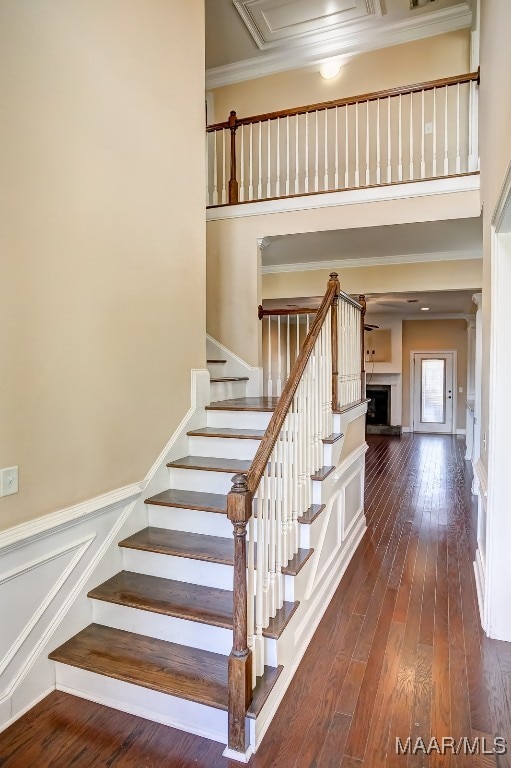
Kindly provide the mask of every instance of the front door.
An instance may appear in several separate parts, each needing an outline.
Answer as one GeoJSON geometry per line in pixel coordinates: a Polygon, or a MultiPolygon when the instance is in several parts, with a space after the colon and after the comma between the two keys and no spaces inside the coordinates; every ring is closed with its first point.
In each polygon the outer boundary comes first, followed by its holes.
{"type": "Polygon", "coordinates": [[[453,353],[414,353],[414,369],[413,380],[414,384],[413,411],[413,428],[415,432],[448,433],[453,433],[453,405],[454,401],[453,382],[453,373],[454,357],[453,353]]]}

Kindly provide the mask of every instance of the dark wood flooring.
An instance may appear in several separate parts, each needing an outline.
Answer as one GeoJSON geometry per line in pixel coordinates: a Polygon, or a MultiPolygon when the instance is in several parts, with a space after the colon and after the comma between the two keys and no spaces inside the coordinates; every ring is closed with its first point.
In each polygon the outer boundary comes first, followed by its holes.
{"type": "MultiPolygon", "coordinates": [[[[338,589],[306,653],[281,706],[251,764],[252,768],[378,768],[438,766],[511,768],[511,756],[396,755],[395,738],[482,736],[507,738],[511,749],[511,645],[486,639],[480,628],[472,564],[474,553],[474,511],[461,439],[439,436],[412,436],[401,438],[369,437],[370,450],[367,457],[366,508],[369,528],[338,589]]],[[[239,765],[223,759],[221,745],[55,691],[0,736],[0,768],[188,768],[222,768],[239,765]]]]}

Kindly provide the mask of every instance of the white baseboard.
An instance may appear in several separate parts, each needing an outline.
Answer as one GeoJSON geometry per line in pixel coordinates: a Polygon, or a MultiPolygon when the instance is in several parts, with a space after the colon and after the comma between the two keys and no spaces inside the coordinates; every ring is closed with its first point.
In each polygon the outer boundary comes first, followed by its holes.
{"type": "Polygon", "coordinates": [[[476,558],[474,562],[474,569],[476,588],[481,625],[484,631],[486,631],[485,622],[485,607],[484,603],[485,587],[485,570],[480,551],[478,548],[476,551],[476,558]]]}

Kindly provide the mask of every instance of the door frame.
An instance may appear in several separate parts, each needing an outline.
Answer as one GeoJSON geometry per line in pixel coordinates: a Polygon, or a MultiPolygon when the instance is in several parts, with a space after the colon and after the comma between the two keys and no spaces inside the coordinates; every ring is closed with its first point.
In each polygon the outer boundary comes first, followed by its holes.
{"type": "MultiPolygon", "coordinates": [[[[414,358],[415,354],[436,355],[453,354],[453,412],[452,429],[451,433],[446,432],[445,434],[458,434],[457,425],[457,412],[458,398],[457,375],[457,350],[449,349],[444,349],[440,350],[410,350],[410,365],[409,369],[410,373],[409,380],[410,395],[409,412],[410,431],[415,432],[414,425],[414,409],[415,381],[414,358]]],[[[465,434],[461,430],[459,434],[465,434]]]]}

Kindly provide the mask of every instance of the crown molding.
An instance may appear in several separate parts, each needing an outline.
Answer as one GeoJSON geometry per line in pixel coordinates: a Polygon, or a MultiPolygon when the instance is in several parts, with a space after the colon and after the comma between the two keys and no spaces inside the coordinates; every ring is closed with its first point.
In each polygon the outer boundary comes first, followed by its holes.
{"type": "Polygon", "coordinates": [[[328,57],[347,56],[413,41],[469,27],[472,23],[472,12],[468,2],[463,2],[456,6],[441,9],[400,21],[374,25],[364,30],[319,37],[311,42],[304,42],[265,53],[259,56],[206,70],[206,90],[212,89],[293,69],[313,65],[328,57]]]}
{"type": "Polygon", "coordinates": [[[269,265],[262,265],[262,274],[284,273],[302,271],[330,270],[378,266],[449,261],[474,260],[482,258],[482,252],[462,252],[444,252],[382,256],[378,257],[356,258],[350,258],[339,260],[330,260],[300,263],[269,265]]]}

